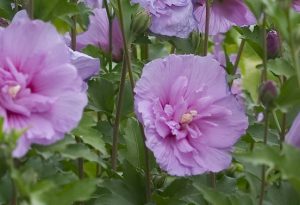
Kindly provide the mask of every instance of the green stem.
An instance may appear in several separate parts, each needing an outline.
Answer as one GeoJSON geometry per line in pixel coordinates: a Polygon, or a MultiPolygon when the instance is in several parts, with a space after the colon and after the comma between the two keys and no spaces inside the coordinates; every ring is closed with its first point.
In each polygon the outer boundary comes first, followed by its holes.
{"type": "Polygon", "coordinates": [[[205,28],[204,44],[203,49],[203,56],[206,56],[208,52],[208,44],[209,32],[210,16],[210,4],[209,0],[206,0],[206,13],[205,28]]]}
{"type": "MultiPolygon", "coordinates": [[[[129,49],[128,48],[129,43],[127,41],[125,34],[124,21],[123,17],[123,13],[121,4],[121,0],[117,0],[118,9],[119,15],[120,25],[122,33],[123,42],[125,59],[126,61],[127,69],[129,74],[130,84],[131,82],[132,91],[133,93],[134,85],[135,85],[131,68],[131,54],[129,49]]],[[[147,183],[146,190],[147,202],[151,201],[150,200],[151,194],[151,189],[148,188],[151,187],[150,181],[151,183],[151,174],[149,169],[147,170],[146,168],[145,172],[147,172],[146,175],[147,177],[145,178],[150,178],[150,180],[148,179],[146,179],[146,185],[147,183]]],[[[148,152],[146,149],[145,154],[145,161],[149,166],[149,159],[148,152]]],[[[145,144],[145,139],[144,142],[145,144]]],[[[124,68],[123,70],[125,70],[124,68]]]]}
{"type": "Polygon", "coordinates": [[[117,166],[117,154],[118,150],[119,132],[119,128],[121,116],[121,110],[123,102],[125,86],[126,77],[127,69],[126,60],[125,62],[123,57],[123,64],[121,74],[121,78],[119,87],[118,102],[117,100],[116,116],[115,121],[113,129],[113,137],[112,154],[111,158],[112,168],[114,170],[116,170],[117,166]]]}
{"type": "Polygon", "coordinates": [[[75,52],[76,48],[76,43],[77,45],[76,40],[76,34],[77,36],[76,29],[76,16],[74,16],[72,17],[72,21],[71,36],[71,46],[72,50],[74,50],[75,52]]]}
{"type": "Polygon", "coordinates": [[[261,82],[263,82],[267,80],[267,36],[266,25],[267,17],[265,13],[263,15],[263,26],[262,24],[263,30],[263,69],[261,78],[261,82]]]}
{"type": "Polygon", "coordinates": [[[281,127],[279,121],[275,110],[273,110],[272,113],[276,126],[277,129],[280,135],[282,132],[281,127]]]}
{"type": "Polygon", "coordinates": [[[15,7],[15,11],[17,14],[18,10],[18,0],[14,0],[15,7]]]}
{"type": "Polygon", "coordinates": [[[130,81],[132,88],[133,90],[134,88],[134,82],[131,67],[131,59],[130,50],[128,48],[129,43],[127,41],[125,33],[124,21],[122,8],[121,4],[121,0],[117,0],[118,9],[119,15],[119,23],[121,28],[123,41],[124,53],[125,58],[128,72],[129,74],[130,81]]]}
{"type": "Polygon", "coordinates": [[[109,71],[112,71],[112,57],[113,59],[112,52],[113,48],[112,47],[112,22],[113,18],[112,14],[109,9],[109,7],[107,1],[108,0],[103,0],[104,5],[105,7],[109,22],[109,71]]]}
{"type": "MultiPolygon", "coordinates": [[[[260,192],[259,205],[262,205],[263,203],[265,191],[266,183],[266,166],[264,165],[262,166],[261,183],[261,188],[260,192]]],[[[268,133],[269,117],[269,113],[267,108],[265,111],[265,116],[264,133],[264,144],[267,144],[268,137],[268,133]]]]}
{"type": "Polygon", "coordinates": [[[142,44],[141,47],[141,60],[143,61],[147,61],[148,60],[149,52],[149,45],[147,44],[142,44]]]}
{"type": "MultiPolygon", "coordinates": [[[[206,0],[206,11],[205,28],[204,41],[203,52],[203,56],[207,56],[208,50],[208,44],[209,32],[210,16],[210,4],[209,0],[206,0]]],[[[210,175],[210,179],[212,188],[216,188],[216,174],[211,172],[210,175]]]]}
{"type": "Polygon", "coordinates": [[[152,183],[151,176],[150,167],[149,152],[145,142],[146,142],[146,138],[144,132],[143,126],[140,122],[139,125],[143,139],[144,150],[145,160],[145,167],[146,183],[146,196],[147,202],[151,201],[151,181],[152,183]]]}
{"type": "MultiPolygon", "coordinates": [[[[84,177],[84,160],[81,158],[80,157],[77,161],[78,173],[79,179],[83,179],[84,177]]],[[[77,136],[75,136],[75,139],[78,145],[79,144],[82,142],[80,138],[77,136]]]]}
{"type": "MultiPolygon", "coordinates": [[[[76,41],[77,33],[76,29],[77,19],[75,14],[73,17],[72,15],[72,20],[71,37],[71,47],[75,52],[76,48],[76,41]]],[[[82,158],[81,158],[79,159],[78,160],[78,174],[80,179],[82,179],[84,177],[83,164],[84,163],[82,158]]],[[[77,143],[81,143],[81,139],[79,137],[75,136],[76,141],[77,143]]],[[[72,0],[72,3],[77,3],[77,0],[72,0]]]]}
{"type": "Polygon", "coordinates": [[[298,84],[300,88],[300,70],[298,57],[298,53],[295,48],[295,45],[293,35],[293,29],[291,23],[290,17],[290,13],[288,9],[287,13],[288,25],[289,41],[289,45],[291,52],[292,59],[297,76],[298,80],[298,84]]]}
{"type": "Polygon", "coordinates": [[[238,67],[241,57],[245,44],[246,40],[244,39],[242,39],[238,52],[234,65],[233,70],[233,75],[236,74],[238,67]]]}
{"type": "Polygon", "coordinates": [[[171,47],[170,54],[174,54],[176,50],[176,48],[172,43],[171,47]]]}
{"type": "Polygon", "coordinates": [[[28,14],[31,19],[35,18],[34,17],[34,0],[27,0],[26,9],[28,14]]]}
{"type": "Polygon", "coordinates": [[[280,149],[282,150],[284,139],[285,141],[286,126],[286,113],[283,113],[282,118],[281,128],[280,139],[280,149]]]}

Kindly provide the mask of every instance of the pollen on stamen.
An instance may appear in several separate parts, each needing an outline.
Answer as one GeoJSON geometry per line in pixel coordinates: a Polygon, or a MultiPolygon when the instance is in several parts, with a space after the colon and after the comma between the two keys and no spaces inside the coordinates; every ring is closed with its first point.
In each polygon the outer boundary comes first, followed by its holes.
{"type": "Polygon", "coordinates": [[[196,115],[197,117],[198,112],[195,110],[190,110],[189,112],[182,115],[180,122],[182,124],[188,124],[193,121],[193,119],[196,115]]]}
{"type": "Polygon", "coordinates": [[[21,89],[21,86],[20,85],[16,85],[14,86],[10,86],[8,89],[8,94],[13,98],[15,98],[21,89]]]}

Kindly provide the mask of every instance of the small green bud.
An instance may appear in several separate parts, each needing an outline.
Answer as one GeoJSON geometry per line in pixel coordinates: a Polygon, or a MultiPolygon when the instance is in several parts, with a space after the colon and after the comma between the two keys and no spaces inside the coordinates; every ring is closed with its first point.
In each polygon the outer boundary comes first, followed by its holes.
{"type": "Polygon", "coordinates": [[[153,183],[156,189],[162,188],[165,182],[166,178],[166,176],[160,176],[158,175],[153,178],[153,183]]]}
{"type": "Polygon", "coordinates": [[[260,98],[260,100],[264,106],[268,109],[272,109],[273,105],[274,107],[274,102],[277,97],[278,97],[279,93],[276,85],[274,81],[273,81],[270,80],[265,82],[261,85],[259,94],[260,98]]]}
{"type": "Polygon", "coordinates": [[[149,27],[151,23],[151,19],[150,16],[147,11],[141,9],[132,17],[131,28],[132,32],[135,34],[140,34],[145,32],[149,27]]]}

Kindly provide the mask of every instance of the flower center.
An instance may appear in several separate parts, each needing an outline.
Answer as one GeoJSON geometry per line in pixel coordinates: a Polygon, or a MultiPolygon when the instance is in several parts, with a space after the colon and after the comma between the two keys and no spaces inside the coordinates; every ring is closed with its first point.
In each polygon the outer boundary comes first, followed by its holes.
{"type": "Polygon", "coordinates": [[[182,124],[188,124],[193,121],[194,117],[197,116],[198,112],[195,110],[190,110],[189,112],[182,115],[180,122],[182,124]]]}
{"type": "Polygon", "coordinates": [[[17,84],[18,85],[10,86],[9,85],[8,89],[7,93],[13,98],[15,98],[21,89],[21,86],[17,84]]]}

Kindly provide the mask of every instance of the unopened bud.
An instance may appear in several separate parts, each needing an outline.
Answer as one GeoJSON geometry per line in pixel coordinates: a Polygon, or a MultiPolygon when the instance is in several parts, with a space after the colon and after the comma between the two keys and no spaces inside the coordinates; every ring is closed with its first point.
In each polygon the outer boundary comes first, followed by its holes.
{"type": "Polygon", "coordinates": [[[277,57],[279,57],[281,48],[280,39],[278,32],[274,30],[270,30],[267,34],[267,53],[268,59],[273,59],[277,57]]]}
{"type": "Polygon", "coordinates": [[[135,34],[140,34],[145,32],[149,27],[151,23],[151,19],[150,16],[147,11],[143,10],[139,10],[132,18],[131,29],[135,34]]]}
{"type": "Polygon", "coordinates": [[[273,105],[274,107],[274,102],[275,100],[278,96],[279,95],[277,87],[274,81],[267,81],[263,83],[260,88],[260,100],[264,106],[268,109],[272,109],[273,105]]]}
{"type": "Polygon", "coordinates": [[[156,189],[162,188],[165,182],[166,178],[165,176],[155,176],[153,179],[153,183],[156,189]]]}

